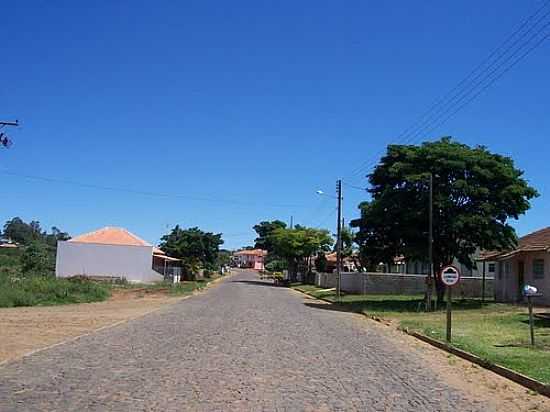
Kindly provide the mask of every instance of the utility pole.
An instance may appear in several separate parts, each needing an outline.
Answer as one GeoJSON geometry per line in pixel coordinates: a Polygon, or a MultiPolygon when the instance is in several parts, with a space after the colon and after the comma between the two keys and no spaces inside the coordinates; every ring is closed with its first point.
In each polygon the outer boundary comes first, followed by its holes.
{"type": "Polygon", "coordinates": [[[433,175],[430,171],[429,180],[429,248],[428,252],[429,258],[429,271],[427,284],[426,303],[426,311],[431,311],[432,305],[432,290],[434,278],[433,255],[433,175]]]}
{"type": "Polygon", "coordinates": [[[341,234],[342,228],[342,182],[339,178],[336,183],[337,201],[338,205],[337,222],[337,258],[336,262],[337,276],[337,287],[336,289],[338,302],[340,300],[341,294],[341,260],[342,238],[341,234]]]}
{"type": "MultiPolygon", "coordinates": [[[[9,138],[4,132],[0,132],[0,146],[3,146],[7,148],[11,146],[12,142],[9,138]]],[[[18,120],[14,121],[0,121],[0,129],[1,129],[7,126],[12,126],[16,127],[20,125],[19,124],[18,120]]]]}

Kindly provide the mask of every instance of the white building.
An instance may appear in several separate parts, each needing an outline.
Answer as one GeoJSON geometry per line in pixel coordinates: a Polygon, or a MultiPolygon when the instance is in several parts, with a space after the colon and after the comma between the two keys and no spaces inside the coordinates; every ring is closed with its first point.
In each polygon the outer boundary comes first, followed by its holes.
{"type": "Polygon", "coordinates": [[[167,257],[163,252],[123,228],[106,227],[96,231],[78,236],[67,241],[58,241],[56,264],[56,276],[64,278],[78,275],[99,278],[118,278],[125,279],[131,282],[138,282],[149,283],[163,280],[169,269],[175,267],[180,260],[167,257]]]}

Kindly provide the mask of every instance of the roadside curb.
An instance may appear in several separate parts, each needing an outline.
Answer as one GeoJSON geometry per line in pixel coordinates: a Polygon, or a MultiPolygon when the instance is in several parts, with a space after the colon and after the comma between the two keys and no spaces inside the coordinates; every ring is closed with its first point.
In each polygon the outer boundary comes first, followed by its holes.
{"type": "MultiPolygon", "coordinates": [[[[547,397],[550,397],[550,386],[539,381],[507,368],[493,363],[478,356],[462,350],[450,345],[417,332],[410,331],[406,328],[398,327],[394,329],[406,334],[434,347],[478,365],[499,375],[527,388],[547,397]]],[[[389,327],[393,327],[391,322],[378,316],[370,315],[366,313],[349,311],[349,313],[356,313],[361,314],[367,318],[375,321],[389,327]]],[[[318,298],[308,293],[298,289],[294,288],[292,289],[307,296],[313,298],[329,303],[338,305],[338,303],[322,298],[318,298]]]]}
{"type": "Polygon", "coordinates": [[[14,363],[22,360],[33,355],[65,344],[70,343],[102,331],[110,329],[154,313],[193,297],[202,293],[211,287],[215,286],[223,280],[235,275],[233,273],[228,275],[220,277],[208,282],[202,289],[196,290],[189,294],[184,296],[176,297],[174,302],[167,303],[150,311],[141,314],[137,316],[115,322],[76,336],[71,337],[44,347],[35,349],[13,358],[4,360],[0,362],[0,369],[14,363]]]}

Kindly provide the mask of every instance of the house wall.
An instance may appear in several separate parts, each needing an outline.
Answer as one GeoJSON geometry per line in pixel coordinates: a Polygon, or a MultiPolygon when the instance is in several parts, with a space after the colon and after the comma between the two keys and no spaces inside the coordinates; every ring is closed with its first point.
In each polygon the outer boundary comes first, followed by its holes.
{"type": "MultiPolygon", "coordinates": [[[[366,294],[393,294],[410,295],[423,294],[426,289],[426,275],[420,275],[399,274],[385,273],[373,273],[375,272],[361,273],[357,272],[355,273],[342,273],[342,280],[341,287],[344,292],[366,294]]],[[[476,277],[461,278],[460,283],[454,287],[453,296],[457,298],[481,297],[482,291],[482,278],[476,277]]],[[[336,287],[336,274],[330,273],[317,273],[315,280],[317,286],[325,288],[332,288],[336,287]]],[[[494,296],[494,280],[491,278],[486,278],[485,289],[485,296],[490,298],[494,296]]]]}
{"type": "Polygon", "coordinates": [[[534,298],[534,302],[540,304],[550,305],[550,253],[546,252],[527,252],[500,261],[497,266],[497,273],[495,277],[495,297],[497,301],[510,303],[525,301],[522,296],[518,278],[518,274],[519,262],[523,261],[525,266],[523,285],[528,284],[536,287],[543,295],[541,298],[534,298]],[[544,277],[541,279],[536,279],[533,272],[533,266],[536,259],[544,259],[544,277]]]}
{"type": "Polygon", "coordinates": [[[112,245],[59,241],[57,250],[56,265],[56,277],[69,277],[77,275],[92,276],[121,277],[133,282],[150,282],[163,280],[163,276],[153,271],[152,266],[152,246],[134,246],[112,245]]]}
{"type": "Polygon", "coordinates": [[[263,256],[253,255],[237,255],[237,261],[239,266],[248,268],[252,268],[258,270],[263,270],[264,266],[263,262],[264,260],[263,256]]]}

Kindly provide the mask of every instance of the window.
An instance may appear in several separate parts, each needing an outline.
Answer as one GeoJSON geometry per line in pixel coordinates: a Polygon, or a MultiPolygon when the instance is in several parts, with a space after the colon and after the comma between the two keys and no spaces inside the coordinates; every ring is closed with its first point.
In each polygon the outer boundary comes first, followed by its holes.
{"type": "Polygon", "coordinates": [[[495,272],[496,264],[494,263],[489,263],[488,266],[488,271],[489,273],[493,273],[495,272]]]}
{"type": "Polygon", "coordinates": [[[533,277],[536,279],[543,279],[544,277],[544,269],[545,271],[544,264],[545,263],[544,259],[534,259],[533,262],[533,277]]]}

